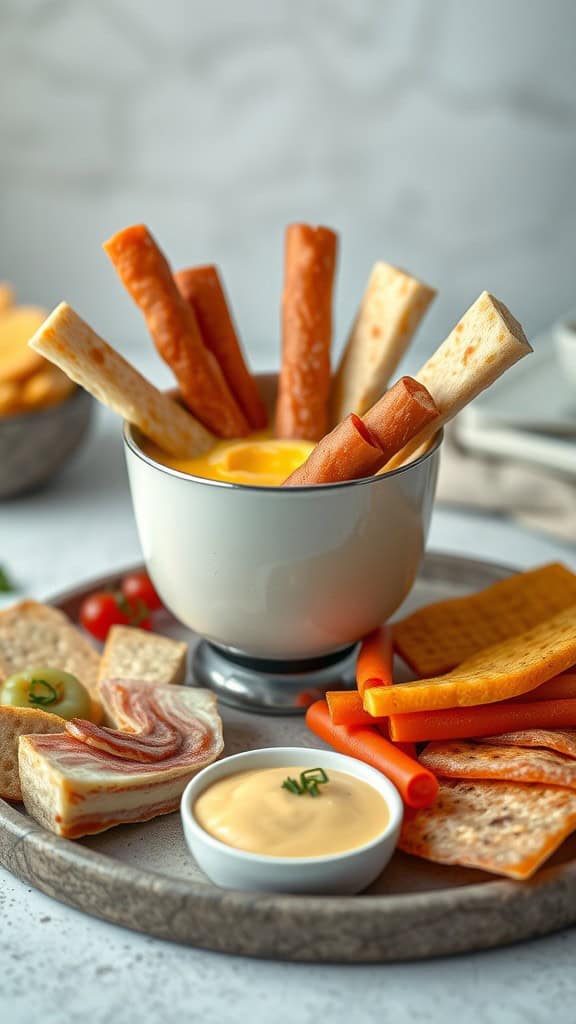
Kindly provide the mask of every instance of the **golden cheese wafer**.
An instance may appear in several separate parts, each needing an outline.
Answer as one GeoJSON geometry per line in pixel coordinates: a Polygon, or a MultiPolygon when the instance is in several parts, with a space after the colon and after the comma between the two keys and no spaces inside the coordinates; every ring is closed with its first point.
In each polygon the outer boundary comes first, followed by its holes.
{"type": "Polygon", "coordinates": [[[35,372],[43,368],[44,362],[37,352],[31,350],[28,345],[28,341],[43,322],[46,315],[45,311],[34,307],[19,306],[11,308],[0,315],[0,381],[9,382],[17,382],[25,379],[35,372]]]}
{"type": "Polygon", "coordinates": [[[481,649],[529,629],[567,607],[576,603],[576,575],[561,564],[553,563],[502,580],[477,593],[464,597],[441,601],[419,609],[407,617],[393,624],[393,638],[396,651],[417,674],[424,677],[435,676],[447,672],[481,649]]]}
{"type": "Polygon", "coordinates": [[[8,282],[0,281],[0,314],[5,312],[13,306],[15,302],[15,293],[13,287],[8,282]]]}
{"type": "Polygon", "coordinates": [[[576,789],[576,761],[556,752],[534,747],[527,749],[459,740],[455,741],[429,743],[418,760],[437,776],[464,779],[470,778],[544,784],[576,789]]]}
{"type": "Polygon", "coordinates": [[[504,304],[487,292],[483,292],[462,318],[444,342],[415,376],[429,390],[440,412],[440,421],[423,428],[419,435],[391,460],[386,469],[390,470],[406,461],[432,437],[441,426],[450,420],[517,361],[532,351],[521,326],[504,304]]]}
{"type": "Polygon", "coordinates": [[[522,633],[478,652],[447,674],[391,686],[370,688],[364,693],[364,707],[370,714],[380,717],[418,711],[493,703],[528,691],[570,667],[576,662],[576,604],[522,633]]]}
{"type": "Polygon", "coordinates": [[[334,381],[331,394],[331,422],[336,424],[352,413],[362,416],[382,395],[405,352],[420,322],[436,294],[435,290],[404,271],[384,262],[377,262],[373,268],[334,381]]]}
{"type": "Polygon", "coordinates": [[[521,880],[529,878],[576,828],[576,793],[564,788],[497,781],[463,781],[441,780],[437,802],[431,807],[405,819],[398,844],[404,852],[444,864],[457,864],[521,880]]]}
{"type": "Polygon", "coordinates": [[[101,338],[65,303],[61,303],[51,314],[29,343],[31,347],[61,368],[69,377],[138,428],[168,453],[185,457],[203,454],[214,444],[214,438],[201,424],[167,395],[162,393],[139,374],[137,370],[101,338]]]}

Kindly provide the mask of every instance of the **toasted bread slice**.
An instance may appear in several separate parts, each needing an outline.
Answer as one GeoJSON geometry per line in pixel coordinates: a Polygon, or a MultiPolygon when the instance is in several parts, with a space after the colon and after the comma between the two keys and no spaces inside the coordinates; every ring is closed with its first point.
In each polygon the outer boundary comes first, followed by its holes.
{"type": "Polygon", "coordinates": [[[22,796],[18,768],[18,752],[19,736],[24,735],[55,733],[64,732],[64,722],[61,717],[39,709],[25,708],[9,706],[0,706],[0,797],[11,800],[22,800],[22,796]]]}
{"type": "Polygon", "coordinates": [[[185,681],[187,660],[188,644],[132,627],[116,625],[109,632],[101,661],[98,679],[132,679],[159,684],[179,684],[185,681]]]}
{"type": "Polygon", "coordinates": [[[64,613],[52,607],[28,599],[0,613],[0,680],[35,665],[45,665],[69,672],[76,676],[93,698],[98,699],[98,673],[100,657],[90,643],[72,623],[64,613]]]}

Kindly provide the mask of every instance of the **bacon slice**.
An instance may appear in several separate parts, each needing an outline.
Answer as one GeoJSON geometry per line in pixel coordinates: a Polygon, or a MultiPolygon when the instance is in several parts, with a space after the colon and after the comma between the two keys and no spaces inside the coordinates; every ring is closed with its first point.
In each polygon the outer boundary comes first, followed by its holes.
{"type": "Polygon", "coordinates": [[[152,684],[131,680],[106,680],[101,683],[102,703],[109,717],[118,727],[118,731],[75,720],[66,726],[67,731],[59,734],[21,737],[19,747],[19,769],[24,803],[29,813],[45,827],[59,835],[71,838],[97,833],[121,823],[145,821],[178,808],[181,795],[190,778],[217,758],[223,749],[222,729],[215,698],[209,691],[191,687],[152,684]]]}

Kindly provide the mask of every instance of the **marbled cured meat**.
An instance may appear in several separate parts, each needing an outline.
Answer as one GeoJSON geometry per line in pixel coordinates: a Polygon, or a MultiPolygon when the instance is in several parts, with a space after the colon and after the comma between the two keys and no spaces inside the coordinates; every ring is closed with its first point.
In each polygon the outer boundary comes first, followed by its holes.
{"type": "Polygon", "coordinates": [[[24,803],[29,813],[45,827],[62,836],[74,838],[103,831],[118,824],[146,820],[177,809],[182,792],[191,777],[218,757],[223,748],[222,730],[214,696],[206,690],[121,680],[106,680],[101,683],[102,704],[118,730],[95,727],[91,724],[74,719],[63,733],[21,737],[19,748],[19,769],[24,803]]]}

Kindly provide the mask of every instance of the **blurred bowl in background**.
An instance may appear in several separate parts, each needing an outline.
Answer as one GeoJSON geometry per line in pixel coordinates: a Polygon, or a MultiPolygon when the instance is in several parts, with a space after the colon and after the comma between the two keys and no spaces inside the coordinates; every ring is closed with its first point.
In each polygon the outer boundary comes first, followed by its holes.
{"type": "Polygon", "coordinates": [[[93,410],[93,398],[81,388],[76,388],[70,396],[57,404],[38,410],[0,418],[0,500],[14,497],[42,485],[58,472],[77,449],[87,434],[93,410]]]}
{"type": "Polygon", "coordinates": [[[554,338],[559,362],[562,371],[576,388],[576,317],[557,323],[554,332],[554,338]]]}

